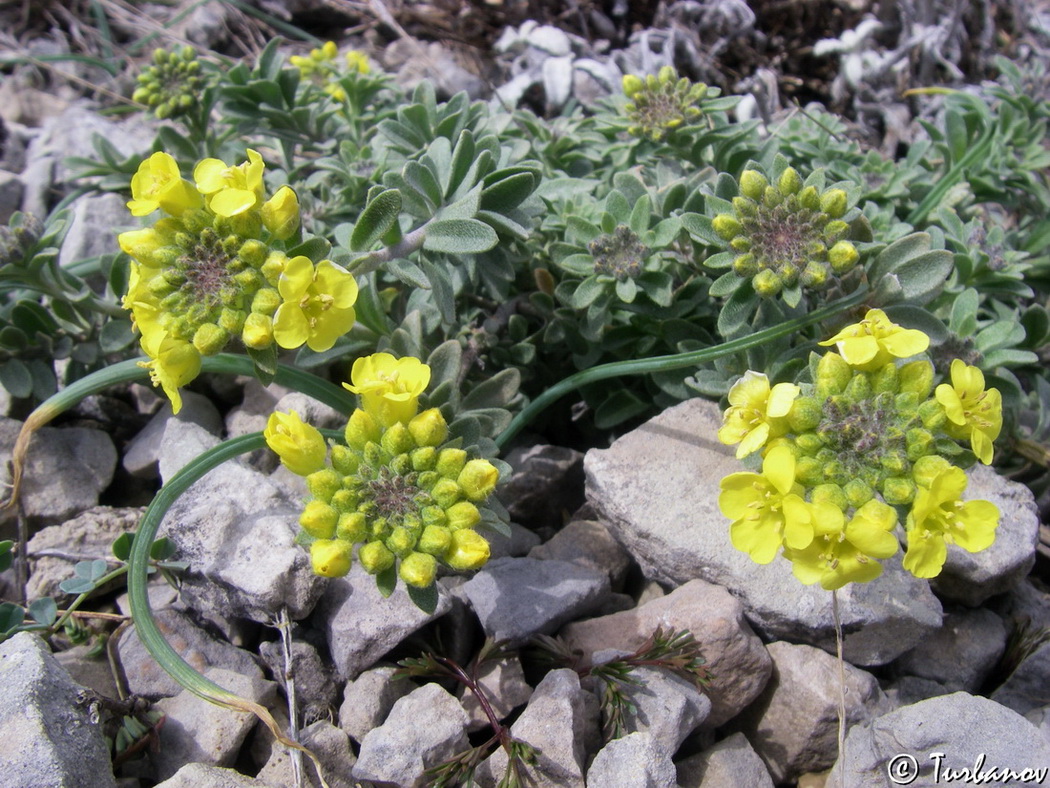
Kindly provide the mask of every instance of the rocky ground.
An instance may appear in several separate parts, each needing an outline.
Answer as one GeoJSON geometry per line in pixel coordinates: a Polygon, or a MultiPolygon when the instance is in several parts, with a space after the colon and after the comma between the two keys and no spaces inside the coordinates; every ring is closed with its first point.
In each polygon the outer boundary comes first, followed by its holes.
{"type": "MultiPolygon", "coordinates": [[[[193,666],[222,686],[266,706],[284,724],[293,708],[300,740],[320,758],[328,785],[423,786],[424,770],[490,737],[488,721],[476,698],[459,684],[398,677],[395,662],[433,649],[466,666],[487,637],[506,639],[512,648],[478,677],[495,716],[540,753],[526,771],[537,786],[708,786],[818,785],[881,786],[894,755],[912,755],[930,785],[935,752],[945,752],[944,766],[1022,769],[1050,766],[1050,602],[1046,558],[1037,554],[1040,514],[1030,490],[981,466],[971,471],[969,495],[994,501],[1003,515],[995,546],[979,555],[951,553],[944,574],[931,585],[915,580],[892,561],[877,582],[842,591],[848,755],[836,765],[839,682],[830,593],[795,583],[785,562],[759,567],[733,548],[716,504],[719,480],[740,467],[714,436],[721,419],[716,404],[695,400],[678,405],[605,447],[581,453],[533,437],[508,456],[516,474],[502,496],[514,519],[511,538],[495,539],[491,564],[472,576],[444,576],[436,611],[424,614],[400,591],[385,601],[358,569],[341,581],[316,578],[293,540],[303,487],[266,452],[227,464],[196,484],[169,514],[165,530],[190,566],[177,593],[158,578],[150,596],[164,635],[193,666]],[[627,686],[626,736],[604,743],[599,684],[588,668],[638,650],[657,628],[690,631],[699,643],[712,681],[703,691],[664,668],[641,666],[627,686]],[[525,645],[536,635],[556,635],[578,656],[574,666],[546,670],[525,645]]],[[[672,61],[692,76],[752,95],[756,114],[815,99],[847,113],[874,143],[892,148],[909,135],[916,116],[907,105],[882,100],[936,68],[979,77],[996,51],[1039,53],[1018,16],[1035,25],[1049,12],[1041,3],[900,4],[903,23],[879,32],[862,24],[891,12],[869,3],[670,3],[642,11],[628,3],[553,6],[511,2],[381,5],[366,14],[344,2],[301,2],[257,6],[320,35],[347,30],[406,82],[419,77],[419,65],[450,80],[445,86],[549,109],[595,96],[622,70],[672,61]]],[[[90,608],[115,620],[93,625],[111,636],[102,650],[21,634],[0,644],[0,769],[14,787],[295,786],[297,762],[253,717],[212,706],[188,693],[154,663],[125,619],[128,607],[118,588],[90,608]],[[163,720],[111,774],[106,724],[151,705],[163,720]]],[[[292,392],[247,381],[205,380],[177,418],[152,391],[137,385],[92,398],[31,443],[22,507],[32,532],[28,597],[56,596],[78,561],[108,557],[114,537],[134,527],[156,488],[201,451],[225,438],[261,429],[271,410],[295,408],[315,425],[339,427],[339,415],[292,392]]],[[[16,209],[45,213],[69,189],[66,156],[91,156],[90,132],[100,132],[127,156],[142,151],[153,137],[148,121],[106,119],[82,93],[120,92],[120,85],[69,61],[60,66],[6,71],[0,90],[0,220],[16,209]]],[[[74,6],[0,4],[8,51],[41,55],[97,45],[74,6]]],[[[235,5],[208,3],[185,15],[177,34],[232,56],[251,54],[273,30],[235,5]]],[[[122,198],[90,194],[73,202],[74,224],[61,255],[70,262],[116,249],[113,228],[129,223],[122,198]]],[[[9,458],[27,404],[7,401],[0,422],[0,454],[9,458]]],[[[499,749],[476,770],[477,785],[496,785],[508,762],[499,749]]],[[[11,572],[0,577],[4,599],[19,598],[11,572]]],[[[2,511],[0,539],[14,534],[14,514],[2,511]]],[[[306,764],[304,784],[320,785],[306,764]]],[[[126,25],[147,24],[128,10],[126,25]]]]}

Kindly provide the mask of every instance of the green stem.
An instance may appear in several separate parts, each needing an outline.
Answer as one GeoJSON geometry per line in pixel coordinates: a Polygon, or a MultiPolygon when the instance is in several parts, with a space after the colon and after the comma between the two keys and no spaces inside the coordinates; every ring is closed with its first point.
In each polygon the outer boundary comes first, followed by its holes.
{"type": "Polygon", "coordinates": [[[127,573],[130,568],[126,563],[122,565],[96,580],[92,589],[79,595],[68,607],[64,613],[58,620],[53,623],[49,629],[51,634],[60,630],[72,616],[75,611],[93,594],[100,588],[104,586],[111,581],[127,573]]]}
{"type": "Polygon", "coordinates": [[[568,393],[590,383],[621,376],[647,374],[697,366],[727,355],[746,350],[800,330],[837,314],[861,302],[868,291],[862,288],[819,310],[750,335],[699,350],[635,360],[613,362],[596,366],[571,375],[545,391],[522,410],[496,440],[497,445],[502,449],[543,410],[568,393]]]}

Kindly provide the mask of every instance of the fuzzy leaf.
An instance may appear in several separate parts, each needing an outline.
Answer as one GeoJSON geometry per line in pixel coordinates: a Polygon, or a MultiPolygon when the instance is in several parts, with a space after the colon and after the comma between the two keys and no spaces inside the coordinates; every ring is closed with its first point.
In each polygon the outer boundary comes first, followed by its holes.
{"type": "Polygon", "coordinates": [[[350,249],[354,251],[361,251],[369,249],[376,243],[382,239],[397,221],[401,211],[402,204],[401,193],[396,189],[387,189],[379,194],[367,204],[354,228],[350,241],[350,249]]]}
{"type": "Polygon", "coordinates": [[[426,228],[426,236],[423,246],[425,250],[453,254],[474,254],[486,251],[496,246],[499,240],[495,231],[485,223],[474,219],[448,219],[432,221],[426,228]]]}

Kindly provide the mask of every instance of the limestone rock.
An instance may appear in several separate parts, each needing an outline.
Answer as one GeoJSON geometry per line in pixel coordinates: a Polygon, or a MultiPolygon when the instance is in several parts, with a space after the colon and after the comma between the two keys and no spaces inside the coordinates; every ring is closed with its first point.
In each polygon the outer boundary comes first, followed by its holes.
{"type": "Polygon", "coordinates": [[[1050,641],[1045,641],[1024,658],[1003,684],[991,694],[992,699],[1021,714],[1025,714],[1047,704],[1050,699],[1048,688],[1050,681],[1050,641]]]}
{"type": "Polygon", "coordinates": [[[155,788],[271,788],[264,783],[240,773],[232,769],[217,767],[201,763],[192,763],[184,766],[168,779],[156,785],[155,788]]]}
{"type": "Polygon", "coordinates": [[[697,640],[712,676],[711,684],[704,690],[713,705],[710,714],[703,724],[705,728],[718,727],[743,710],[762,690],[770,675],[772,663],[768,653],[745,619],[741,602],[723,589],[695,579],[666,595],[634,609],[599,618],[575,622],[564,628],[561,635],[570,648],[580,648],[585,655],[610,648],[626,651],[636,650],[659,627],[664,629],[689,630],[697,640]]]}
{"type": "MultiPolygon", "coordinates": [[[[318,720],[301,731],[299,741],[318,758],[324,776],[330,788],[356,788],[351,773],[356,760],[347,735],[327,720],[318,720]]],[[[295,785],[291,753],[289,749],[275,742],[270,758],[255,778],[259,781],[278,788],[295,785]]],[[[304,784],[314,788],[322,788],[314,765],[305,755],[302,759],[302,770],[305,777],[304,784]]]]}
{"type": "MultiPolygon", "coordinates": [[[[760,566],[731,545],[728,522],[717,507],[722,477],[743,470],[732,449],[719,443],[716,436],[723,419],[717,404],[696,398],[674,406],[614,442],[608,450],[590,450],[584,459],[588,498],[617,538],[640,564],[646,576],[673,587],[697,578],[726,588],[743,602],[750,622],[766,637],[815,644],[830,652],[834,650],[834,630],[829,594],[818,586],[803,586],[793,577],[789,561],[779,560],[760,566]]],[[[886,561],[884,574],[868,584],[852,584],[839,592],[847,661],[862,665],[885,664],[919,642],[941,623],[941,607],[926,583],[903,571],[899,556],[886,561]]]]}
{"type": "Polygon", "coordinates": [[[383,723],[396,702],[417,687],[410,679],[394,676],[398,669],[393,667],[376,667],[361,673],[355,680],[347,682],[344,691],[344,700],[339,712],[339,727],[357,742],[361,742],[366,734],[383,723]]]}
{"type": "Polygon", "coordinates": [[[83,688],[74,683],[37,635],[23,632],[0,644],[0,756],[0,772],[7,788],[41,788],[45,786],[62,786],[66,788],[115,788],[108,748],[98,725],[92,721],[88,705],[80,700],[83,688]]]}
{"type": "Polygon", "coordinates": [[[141,430],[130,440],[125,448],[122,463],[125,469],[133,476],[141,478],[157,478],[159,474],[159,458],[161,445],[168,422],[172,419],[194,423],[202,427],[209,433],[216,436],[221,435],[222,421],[216,406],[208,398],[190,391],[182,391],[183,406],[178,415],[173,416],[171,402],[165,399],[159,410],[141,430]]]}
{"type": "Polygon", "coordinates": [[[558,529],[567,514],[571,515],[584,502],[581,492],[583,480],[583,456],[580,452],[564,447],[542,444],[509,451],[506,460],[514,470],[506,486],[501,487],[498,495],[507,507],[512,520],[534,529],[558,529]]]}
{"type": "Polygon", "coordinates": [[[1006,628],[999,616],[987,609],[964,609],[952,610],[945,616],[942,628],[934,632],[916,647],[895,661],[894,668],[899,673],[935,680],[946,687],[949,692],[956,691],[976,692],[1005,651],[1007,635],[1006,628]]]}
{"type": "Polygon", "coordinates": [[[773,782],[762,760],[742,733],[737,732],[732,734],[701,753],[683,760],[677,764],[677,779],[680,788],[773,788],[773,782]]]}
{"type": "Polygon", "coordinates": [[[622,589],[624,580],[631,563],[630,556],[612,536],[604,523],[592,520],[577,520],[569,523],[546,542],[529,551],[529,557],[545,560],[557,560],[566,561],[607,573],[610,579],[611,588],[622,589]]]}
{"type": "MultiPolygon", "coordinates": [[[[521,662],[517,656],[510,656],[503,659],[489,661],[483,664],[478,675],[478,682],[497,718],[503,720],[515,709],[528,701],[533,691],[531,686],[526,682],[521,662]]],[[[461,702],[470,719],[470,727],[472,731],[484,728],[490,724],[476,695],[464,686],[458,693],[461,702]]]]}
{"type": "Polygon", "coordinates": [[[74,201],[70,207],[70,224],[59,251],[58,264],[63,267],[82,260],[100,255],[118,253],[120,249],[114,229],[128,223],[129,217],[125,198],[119,194],[108,192],[100,194],[86,194],[74,201]]]}
{"type": "Polygon", "coordinates": [[[634,732],[610,742],[596,755],[587,773],[587,784],[604,788],[670,788],[676,784],[676,771],[670,755],[665,748],[658,746],[653,735],[646,732],[634,732]]]}
{"type": "Polygon", "coordinates": [[[309,642],[296,638],[292,640],[290,659],[287,659],[280,640],[261,643],[258,651],[277,681],[287,694],[286,673],[289,669],[294,679],[294,687],[297,707],[305,721],[310,722],[327,717],[339,693],[335,672],[326,658],[322,658],[315,646],[309,642]]]}

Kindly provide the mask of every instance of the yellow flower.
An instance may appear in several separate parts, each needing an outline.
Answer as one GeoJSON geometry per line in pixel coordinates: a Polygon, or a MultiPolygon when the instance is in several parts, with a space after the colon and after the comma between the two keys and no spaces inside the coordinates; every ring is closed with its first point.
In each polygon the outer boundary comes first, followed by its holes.
{"type": "Polygon", "coordinates": [[[282,186],[271,198],[261,206],[261,215],[264,226],[279,240],[285,240],[291,237],[300,227],[300,208],[296,193],[289,186],[282,186]]]}
{"type": "Polygon", "coordinates": [[[835,590],[851,582],[867,582],[881,575],[882,565],[876,559],[888,558],[896,552],[899,545],[891,532],[897,521],[895,509],[873,498],[858,509],[847,524],[840,508],[828,502],[811,503],[815,535],[811,545],[802,549],[785,548],[783,555],[791,561],[794,576],[807,586],[818,581],[825,590],[835,590]]]}
{"type": "Polygon", "coordinates": [[[363,52],[356,50],[350,50],[345,54],[345,58],[347,65],[351,71],[355,71],[360,74],[368,74],[370,71],[370,66],[368,56],[363,52]]]}
{"type": "Polygon", "coordinates": [[[176,339],[160,329],[144,333],[141,342],[143,349],[150,358],[150,362],[140,362],[140,366],[148,368],[153,385],[160,385],[171,402],[173,413],[177,414],[181,408],[182,402],[179,388],[189,383],[199,374],[201,366],[201,355],[190,342],[176,339]]]}
{"type": "Polygon", "coordinates": [[[444,562],[454,569],[464,571],[478,569],[486,563],[490,556],[490,547],[488,542],[475,531],[467,529],[459,529],[451,533],[449,546],[444,556],[444,562]]]}
{"type": "Polygon", "coordinates": [[[943,407],[947,418],[945,429],[953,438],[970,439],[972,450],[982,463],[990,465],[993,455],[993,441],[999,436],[1002,425],[1002,402],[1000,392],[994,388],[984,390],[985,380],[981,370],[956,358],[951,365],[951,385],[944,383],[938,386],[935,393],[936,399],[943,407]]]}
{"type": "Polygon", "coordinates": [[[385,427],[398,422],[406,423],[415,416],[418,408],[418,398],[430,383],[430,368],[415,357],[397,359],[390,354],[382,352],[356,359],[351,372],[351,384],[342,384],[345,388],[361,397],[362,407],[385,427]]]}
{"type": "Polygon", "coordinates": [[[152,227],[138,230],[124,232],[118,235],[118,243],[121,249],[136,261],[148,265],[154,253],[164,245],[164,237],[152,227]]]}
{"type": "Polygon", "coordinates": [[[207,158],[199,162],[194,169],[194,178],[199,192],[208,196],[208,206],[216,215],[227,218],[238,215],[253,208],[262,200],[264,163],[260,155],[254,149],[247,149],[248,161],[236,166],[229,166],[219,159],[207,158]]]}
{"type": "Polygon", "coordinates": [[[952,466],[941,471],[933,480],[929,488],[920,487],[907,520],[906,528],[908,545],[903,564],[905,569],[920,578],[932,578],[939,574],[946,559],[948,543],[954,543],[972,553],[988,548],[993,543],[999,522],[999,510],[990,502],[981,500],[962,502],[960,498],[967,484],[965,472],[958,467],[952,466]]]}
{"type": "Polygon", "coordinates": [[[343,268],[328,260],[323,260],[315,266],[306,256],[298,256],[287,261],[278,281],[278,290],[283,302],[274,314],[273,325],[274,339],[282,348],[296,348],[305,343],[316,352],[328,350],[352,327],[356,316],[353,307],[358,294],[358,286],[354,277],[343,268]]]}
{"type": "Polygon", "coordinates": [[[906,358],[925,351],[929,345],[929,337],[920,330],[904,329],[890,321],[882,310],[871,308],[860,323],[848,326],[831,338],[818,343],[823,346],[837,345],[839,353],[850,365],[862,371],[874,371],[896,358],[906,358]]]}
{"type": "Polygon", "coordinates": [[[267,445],[280,457],[282,464],[297,475],[306,476],[324,468],[327,449],[323,436],[316,428],[303,422],[295,410],[288,413],[275,412],[270,415],[264,434],[267,445]]]}
{"type": "Polygon", "coordinates": [[[132,199],[126,205],[134,216],[145,216],[160,208],[174,216],[180,216],[183,212],[201,207],[202,199],[189,182],[183,179],[175,159],[165,152],[156,152],[142,162],[131,181],[132,199]]]}
{"type": "Polygon", "coordinates": [[[798,386],[783,382],[771,388],[766,375],[748,370],[731,389],[728,395],[730,406],[725,412],[724,423],[717,435],[723,444],[739,444],[736,453],[738,459],[745,457],[763,446],[771,439],[783,434],[787,431],[786,417],[794,400],[799,396],[801,390],[798,386]]]}
{"type": "Polygon", "coordinates": [[[803,488],[795,482],[795,458],[788,446],[776,446],[769,451],[763,461],[763,474],[744,472],[731,474],[722,480],[719,504],[722,513],[733,522],[730,531],[731,541],[736,548],[749,554],[755,562],[762,564],[771,562],[782,544],[795,549],[805,548],[813,541],[814,531],[810,507],[799,495],[803,488]]]}

